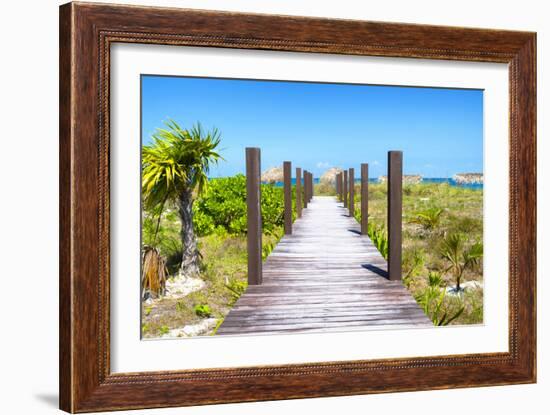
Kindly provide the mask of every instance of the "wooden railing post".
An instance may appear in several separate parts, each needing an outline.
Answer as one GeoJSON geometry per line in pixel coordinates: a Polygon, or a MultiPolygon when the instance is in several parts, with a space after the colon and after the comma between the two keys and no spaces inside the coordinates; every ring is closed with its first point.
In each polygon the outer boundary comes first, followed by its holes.
{"type": "Polygon", "coordinates": [[[311,174],[308,170],[307,177],[307,189],[306,196],[308,203],[308,205],[311,201],[311,174]]]}
{"type": "Polygon", "coordinates": [[[400,280],[402,276],[401,262],[402,258],[402,188],[403,156],[401,151],[388,151],[388,191],[387,189],[388,205],[387,224],[388,228],[388,274],[390,280],[400,280]]]}
{"type": "Polygon", "coordinates": [[[296,170],[296,182],[295,186],[296,198],[296,208],[297,216],[299,219],[302,215],[302,190],[301,181],[302,173],[301,168],[297,167],[296,170]]]}
{"type": "Polygon", "coordinates": [[[262,233],[261,210],[261,191],[260,187],[261,177],[261,171],[260,148],[246,148],[246,161],[247,215],[247,243],[248,265],[248,285],[260,285],[262,282],[262,233]]]}
{"type": "Polygon", "coordinates": [[[339,200],[340,196],[340,186],[339,177],[340,173],[336,173],[335,178],[335,187],[337,200],[339,200]]]}
{"type": "Polygon", "coordinates": [[[339,201],[342,202],[343,202],[343,172],[341,172],[338,174],[339,190],[339,201]]]}
{"type": "Polygon", "coordinates": [[[304,170],[303,175],[304,175],[303,179],[304,183],[303,190],[303,207],[306,208],[307,208],[308,202],[308,196],[307,198],[308,190],[308,178],[307,180],[308,175],[308,171],[306,170],[304,170]]]}
{"type": "Polygon", "coordinates": [[[344,170],[343,175],[343,204],[344,208],[348,207],[347,199],[348,193],[348,171],[346,170],[344,170]]]}
{"type": "Polygon", "coordinates": [[[312,173],[310,173],[310,201],[311,201],[314,195],[314,178],[312,173]]]}
{"type": "Polygon", "coordinates": [[[354,168],[349,168],[348,178],[349,182],[349,204],[348,202],[349,207],[348,209],[350,217],[354,217],[355,203],[354,204],[355,196],[355,189],[354,182],[355,184],[354,175],[354,168]]]}
{"type": "Polygon", "coordinates": [[[292,233],[292,196],[291,173],[291,161],[283,161],[283,172],[284,194],[284,233],[288,235],[292,233]]]}
{"type": "Polygon", "coordinates": [[[308,204],[308,206],[311,201],[311,190],[312,192],[311,185],[311,172],[308,171],[308,204]]]}
{"type": "Polygon", "coordinates": [[[368,163],[362,163],[361,166],[361,232],[364,236],[368,234],[368,163]]]}

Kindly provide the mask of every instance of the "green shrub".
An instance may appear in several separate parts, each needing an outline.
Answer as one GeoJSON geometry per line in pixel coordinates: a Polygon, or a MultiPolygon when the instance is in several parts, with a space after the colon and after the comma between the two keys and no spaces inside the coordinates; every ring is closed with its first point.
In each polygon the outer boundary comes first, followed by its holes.
{"type": "Polygon", "coordinates": [[[446,290],[436,286],[428,286],[427,288],[419,293],[415,297],[416,301],[420,304],[426,314],[435,326],[443,326],[448,325],[462,314],[465,308],[460,298],[458,296],[454,301],[458,304],[449,305],[446,300],[446,290]]]}
{"type": "Polygon", "coordinates": [[[214,232],[217,227],[212,217],[201,210],[195,209],[194,214],[193,221],[194,229],[197,235],[208,235],[214,232]]]}
{"type": "Polygon", "coordinates": [[[206,304],[195,305],[194,310],[195,314],[200,317],[205,318],[211,317],[212,313],[210,307],[206,304]]]}
{"type": "MultiPolygon", "coordinates": [[[[245,234],[247,227],[246,184],[246,179],[244,175],[237,175],[232,177],[211,179],[209,183],[208,191],[196,200],[193,207],[193,219],[196,232],[201,236],[208,235],[223,228],[227,232],[231,234],[245,234]]],[[[261,184],[261,193],[262,226],[265,233],[273,232],[278,227],[283,225],[283,218],[284,199],[283,188],[265,184],[261,184]]]]}
{"type": "Polygon", "coordinates": [[[464,234],[455,233],[447,235],[443,241],[440,248],[440,254],[443,259],[447,261],[449,265],[446,270],[451,272],[455,280],[456,286],[456,290],[460,292],[460,285],[464,272],[469,269],[474,268],[479,264],[483,256],[483,245],[481,242],[477,242],[467,245],[467,240],[464,234]]]}
{"type": "Polygon", "coordinates": [[[428,275],[428,286],[431,287],[435,287],[440,288],[444,286],[445,286],[445,282],[441,274],[441,273],[434,271],[430,271],[428,275]]]}
{"type": "Polygon", "coordinates": [[[440,223],[441,215],[443,213],[443,209],[436,207],[431,207],[431,208],[415,213],[414,218],[409,222],[412,223],[420,224],[423,228],[428,230],[432,230],[438,227],[440,223]]]}
{"type": "Polygon", "coordinates": [[[263,232],[269,234],[276,232],[276,228],[284,226],[284,189],[281,187],[277,187],[267,184],[263,184],[261,187],[261,200],[262,220],[263,232]]]}

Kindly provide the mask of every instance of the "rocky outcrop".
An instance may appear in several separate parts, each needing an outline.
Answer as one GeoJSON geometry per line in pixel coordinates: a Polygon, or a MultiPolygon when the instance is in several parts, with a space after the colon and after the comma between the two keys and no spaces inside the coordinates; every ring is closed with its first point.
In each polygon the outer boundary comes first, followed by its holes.
{"type": "MultiPolygon", "coordinates": [[[[422,182],[422,178],[423,179],[421,175],[403,175],[403,184],[406,185],[418,184],[422,182]]],[[[388,176],[384,175],[383,176],[379,176],[378,180],[380,183],[384,183],[387,181],[387,177],[388,176]]]]}
{"type": "Polygon", "coordinates": [[[324,184],[333,185],[335,185],[336,179],[336,175],[344,171],[340,168],[337,168],[333,167],[324,172],[320,178],[320,182],[324,184]]]}
{"type": "Polygon", "coordinates": [[[283,182],[283,168],[281,167],[274,167],[264,171],[261,175],[261,181],[264,183],[270,183],[270,184],[279,182],[283,182]]]}
{"type": "Polygon", "coordinates": [[[458,173],[453,176],[453,180],[455,180],[457,184],[483,184],[483,174],[481,173],[458,173]]]}

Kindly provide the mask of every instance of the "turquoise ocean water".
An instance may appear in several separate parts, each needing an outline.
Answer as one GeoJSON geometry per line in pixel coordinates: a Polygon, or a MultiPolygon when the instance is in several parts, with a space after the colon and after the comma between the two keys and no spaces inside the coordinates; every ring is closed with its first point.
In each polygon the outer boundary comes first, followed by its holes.
{"type": "MultiPolygon", "coordinates": [[[[447,183],[452,186],[474,189],[479,190],[483,190],[483,184],[459,184],[451,178],[423,178],[421,183],[447,183]]],[[[378,183],[378,178],[372,178],[368,180],[371,183],[378,183]]],[[[280,182],[273,184],[278,187],[282,187],[284,183],[280,182]]],[[[319,178],[314,178],[314,182],[315,184],[319,183],[319,178]]],[[[356,179],[354,183],[360,183],[360,179],[356,179]]],[[[293,186],[296,181],[293,177],[292,182],[293,186]]]]}

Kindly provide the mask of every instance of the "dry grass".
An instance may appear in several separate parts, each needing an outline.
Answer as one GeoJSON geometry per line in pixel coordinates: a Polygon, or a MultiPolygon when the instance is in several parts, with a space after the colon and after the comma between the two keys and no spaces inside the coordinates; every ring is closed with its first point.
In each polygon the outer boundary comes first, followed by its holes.
{"type": "MultiPolygon", "coordinates": [[[[427,277],[430,271],[441,273],[447,285],[453,285],[453,277],[446,269],[448,265],[438,252],[445,234],[458,233],[465,234],[470,242],[483,241],[483,191],[452,186],[445,184],[422,183],[403,187],[403,272],[405,283],[413,295],[417,295],[427,288],[427,277]],[[431,209],[443,209],[438,222],[432,229],[417,223],[418,212],[424,212],[431,209]]],[[[386,184],[369,184],[369,221],[380,227],[386,227],[387,203],[386,184]]],[[[465,310],[452,324],[466,324],[481,323],[483,319],[483,290],[479,289],[464,294],[462,300],[465,310]]],[[[467,271],[462,281],[483,281],[483,265],[482,261],[475,268],[467,271]]],[[[356,212],[360,210],[360,187],[356,187],[356,212]]],[[[450,312],[458,306],[450,298],[447,302],[450,312]]]]}
{"type": "Polygon", "coordinates": [[[164,294],[167,275],[168,273],[165,260],[160,254],[159,249],[148,246],[144,248],[142,260],[142,292],[147,293],[153,297],[158,297],[164,294]]]}
{"type": "MultiPolygon", "coordinates": [[[[219,319],[219,326],[239,296],[247,288],[247,259],[246,236],[222,234],[213,234],[199,238],[199,247],[202,258],[201,277],[205,283],[205,288],[178,299],[165,299],[155,300],[150,306],[143,304],[142,323],[142,331],[145,338],[156,338],[171,329],[199,323],[203,317],[196,314],[195,307],[208,305],[212,317],[219,319]]],[[[278,237],[264,234],[264,245],[275,245],[278,237]]],[[[206,334],[214,334],[215,330],[206,334]]]]}

